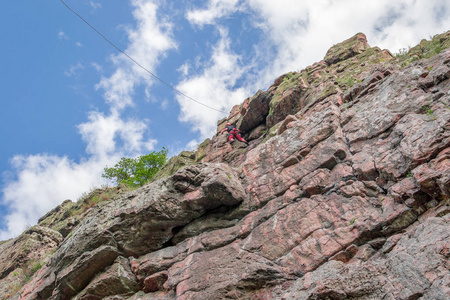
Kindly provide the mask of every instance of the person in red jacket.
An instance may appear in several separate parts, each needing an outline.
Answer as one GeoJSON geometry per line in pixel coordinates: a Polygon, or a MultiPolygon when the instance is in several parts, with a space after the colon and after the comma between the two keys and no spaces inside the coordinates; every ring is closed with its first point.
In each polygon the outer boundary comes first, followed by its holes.
{"type": "Polygon", "coordinates": [[[236,126],[229,123],[225,123],[225,128],[219,133],[222,134],[226,131],[228,132],[228,140],[230,143],[234,142],[234,138],[238,139],[238,140],[247,144],[248,146],[248,142],[244,139],[242,138],[240,134],[239,135],[240,130],[236,128],[236,126]]]}

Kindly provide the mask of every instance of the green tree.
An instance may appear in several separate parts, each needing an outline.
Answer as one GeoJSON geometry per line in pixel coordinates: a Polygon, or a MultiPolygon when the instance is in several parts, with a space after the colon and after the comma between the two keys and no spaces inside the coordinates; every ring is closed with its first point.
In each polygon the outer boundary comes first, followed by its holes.
{"type": "Polygon", "coordinates": [[[105,167],[102,177],[114,180],[118,183],[123,183],[128,186],[133,187],[139,187],[150,181],[153,177],[162,167],[166,163],[168,150],[164,148],[158,152],[154,151],[149,154],[137,157],[138,158],[130,158],[122,157],[118,163],[112,168],[105,167]]]}

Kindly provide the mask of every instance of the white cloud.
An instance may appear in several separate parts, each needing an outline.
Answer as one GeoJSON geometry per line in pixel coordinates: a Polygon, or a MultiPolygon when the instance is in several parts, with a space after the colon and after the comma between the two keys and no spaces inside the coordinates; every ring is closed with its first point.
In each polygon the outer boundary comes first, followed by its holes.
{"type": "Polygon", "coordinates": [[[86,152],[91,155],[96,155],[102,157],[107,157],[116,151],[116,140],[118,132],[121,130],[122,122],[119,118],[119,114],[115,113],[109,116],[106,116],[98,112],[91,112],[89,115],[88,122],[78,125],[78,128],[83,140],[87,143],[86,152]]]}
{"type": "Polygon", "coordinates": [[[184,64],[180,66],[180,67],[176,70],[184,76],[187,76],[189,73],[190,69],[191,69],[189,64],[188,63],[184,63],[184,64]]]}
{"type": "Polygon", "coordinates": [[[190,21],[191,23],[196,25],[201,26],[208,24],[212,24],[219,18],[225,17],[236,11],[238,8],[239,0],[209,0],[207,8],[203,9],[197,9],[191,10],[186,13],[186,19],[190,21]]]}
{"type": "Polygon", "coordinates": [[[103,67],[99,64],[95,62],[92,62],[91,65],[97,72],[102,73],[103,71],[103,67]]]}
{"type": "Polygon", "coordinates": [[[164,99],[161,103],[160,106],[161,110],[165,110],[164,111],[168,109],[169,105],[169,101],[168,99],[164,99]]]}
{"type": "MultiPolygon", "coordinates": [[[[135,8],[133,14],[136,20],[138,27],[135,29],[128,29],[127,31],[130,42],[128,47],[123,51],[126,53],[142,66],[154,74],[154,69],[169,50],[176,48],[176,44],[171,37],[171,23],[157,17],[157,5],[151,1],[139,0],[131,0],[132,4],[135,8]]],[[[117,67],[116,71],[111,77],[103,77],[96,88],[105,90],[104,97],[113,108],[120,109],[133,105],[132,97],[136,87],[143,84],[149,86],[153,83],[153,77],[123,54],[112,55],[112,61],[117,67]]]]}
{"type": "Polygon", "coordinates": [[[133,74],[128,70],[124,68],[118,68],[113,75],[107,78],[103,77],[99,84],[96,85],[96,89],[100,89],[100,88],[104,90],[104,97],[109,104],[116,109],[123,109],[128,106],[132,106],[133,104],[132,96],[133,96],[138,79],[135,74],[133,74]]]}
{"type": "Polygon", "coordinates": [[[62,40],[68,40],[69,38],[63,31],[59,31],[61,32],[58,32],[58,38],[62,40]]]}
{"type": "MultiPolygon", "coordinates": [[[[214,46],[211,58],[206,64],[201,74],[187,78],[178,85],[177,89],[204,104],[222,111],[228,112],[233,105],[241,103],[249,91],[244,87],[240,87],[236,88],[236,84],[246,72],[246,68],[239,65],[240,57],[230,50],[230,41],[227,31],[220,28],[221,37],[218,43],[214,46]]],[[[181,95],[177,95],[177,99],[181,107],[180,121],[190,123],[192,130],[200,132],[200,138],[206,138],[211,136],[215,131],[215,127],[218,119],[223,118],[226,114],[211,109],[201,105],[181,95]]]]}
{"type": "Polygon", "coordinates": [[[186,145],[186,150],[190,151],[195,150],[197,150],[198,146],[198,145],[202,142],[196,139],[192,140],[186,145]]]}
{"type": "Polygon", "coordinates": [[[85,67],[84,66],[82,63],[78,62],[77,64],[73,65],[70,66],[68,70],[64,71],[64,75],[68,77],[78,76],[82,70],[84,70],[85,67]]]}
{"type": "Polygon", "coordinates": [[[373,42],[381,47],[389,49],[394,52],[409,45],[414,47],[422,38],[428,38],[432,35],[446,31],[450,28],[450,1],[430,0],[431,1],[420,0],[416,1],[404,0],[395,6],[391,4],[386,4],[386,8],[396,10],[399,16],[382,28],[380,32],[376,30],[378,24],[374,25],[370,34],[368,34],[369,38],[373,36],[373,42]]]}
{"type": "Polygon", "coordinates": [[[102,8],[102,7],[101,3],[96,2],[92,1],[90,1],[89,4],[94,11],[100,8],[102,8]]]}
{"type": "Polygon", "coordinates": [[[0,231],[0,241],[20,234],[26,226],[35,224],[39,217],[66,199],[77,200],[77,197],[82,193],[93,187],[100,186],[103,182],[101,178],[101,172],[106,164],[111,162],[94,159],[77,164],[66,157],[62,157],[46,154],[24,156],[19,155],[12,158],[12,165],[17,175],[17,180],[8,183],[3,190],[3,202],[10,207],[12,213],[4,217],[5,224],[7,228],[5,231],[0,231]]]}

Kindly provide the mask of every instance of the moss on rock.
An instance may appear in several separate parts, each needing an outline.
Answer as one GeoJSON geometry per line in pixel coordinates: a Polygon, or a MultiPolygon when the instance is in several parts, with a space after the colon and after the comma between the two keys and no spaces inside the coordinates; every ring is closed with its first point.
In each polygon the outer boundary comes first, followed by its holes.
{"type": "Polygon", "coordinates": [[[192,165],[196,163],[196,152],[194,151],[183,151],[177,156],[175,156],[169,159],[169,160],[163,167],[153,178],[153,180],[155,180],[168,177],[168,176],[173,175],[176,171],[185,166],[187,166],[192,165]]]}

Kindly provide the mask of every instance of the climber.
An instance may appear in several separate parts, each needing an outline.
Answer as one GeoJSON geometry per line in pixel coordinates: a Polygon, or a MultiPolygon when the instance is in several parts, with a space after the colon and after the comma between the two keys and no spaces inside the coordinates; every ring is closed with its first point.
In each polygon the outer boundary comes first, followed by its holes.
{"type": "Polygon", "coordinates": [[[236,138],[240,141],[247,144],[248,146],[248,142],[244,139],[243,139],[239,133],[240,132],[241,132],[240,130],[236,128],[236,126],[226,122],[225,127],[220,133],[221,134],[225,132],[226,131],[228,131],[228,140],[231,144],[232,143],[234,142],[234,138],[236,138]]]}

